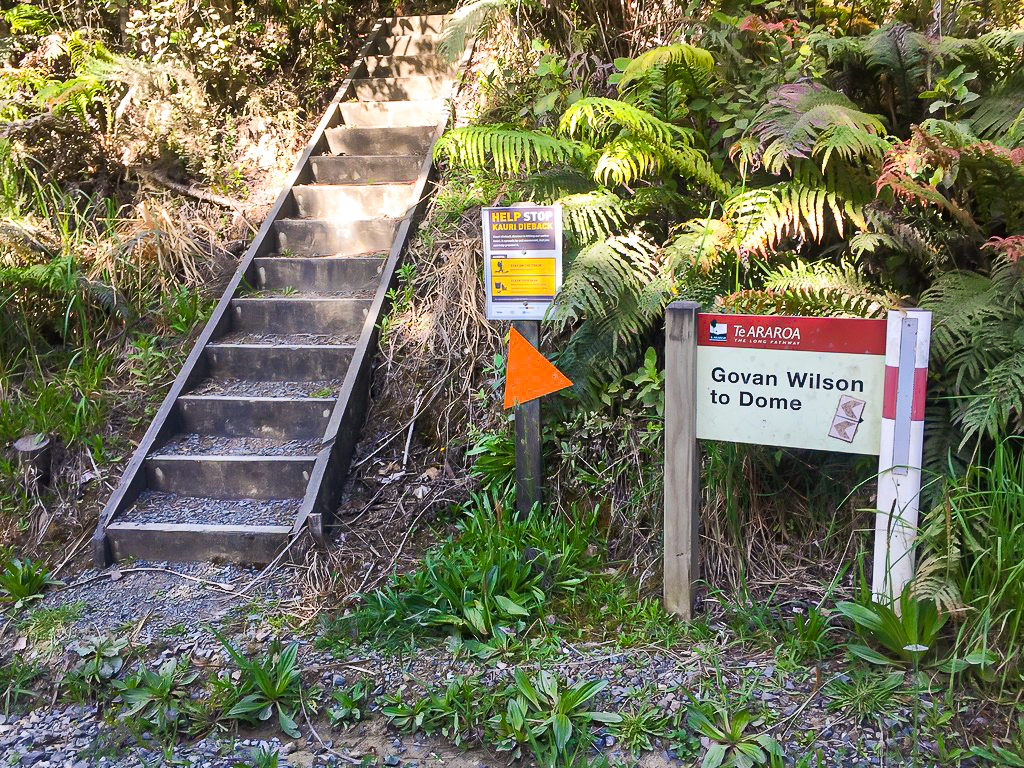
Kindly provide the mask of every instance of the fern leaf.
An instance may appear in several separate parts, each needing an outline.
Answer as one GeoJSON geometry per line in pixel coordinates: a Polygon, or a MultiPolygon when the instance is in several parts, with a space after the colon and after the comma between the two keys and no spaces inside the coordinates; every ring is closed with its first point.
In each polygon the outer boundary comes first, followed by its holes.
{"type": "Polygon", "coordinates": [[[507,13],[510,6],[510,0],[477,0],[462,7],[451,16],[445,25],[439,47],[439,52],[442,58],[449,63],[455,62],[466,48],[468,38],[476,36],[492,16],[503,11],[507,13]]]}
{"type": "Polygon", "coordinates": [[[676,141],[688,145],[693,143],[691,132],[678,126],[670,124],[635,106],[613,99],[591,97],[579,100],[566,109],[560,121],[560,132],[574,138],[578,137],[592,145],[597,145],[617,135],[624,129],[636,136],[664,144],[671,144],[676,141]]]}
{"type": "Polygon", "coordinates": [[[631,84],[650,73],[654,68],[671,68],[673,72],[673,79],[683,84],[690,94],[699,94],[704,92],[713,78],[715,63],[713,56],[707,50],[683,43],[678,43],[653,49],[632,60],[625,69],[619,82],[620,89],[627,89],[631,84]]]}
{"type": "Polygon", "coordinates": [[[530,173],[544,165],[581,162],[588,150],[575,142],[538,131],[528,131],[509,124],[473,125],[454,128],[446,133],[437,143],[434,150],[435,160],[444,157],[461,167],[491,171],[501,176],[511,177],[524,173],[530,173]]]}
{"type": "Polygon", "coordinates": [[[694,268],[702,272],[707,272],[720,263],[729,252],[729,247],[733,232],[725,221],[709,218],[689,221],[682,230],[666,248],[666,268],[669,273],[678,274],[685,268],[694,268]]]}
{"type": "Polygon", "coordinates": [[[589,193],[570,195],[558,199],[554,202],[561,205],[565,222],[580,243],[588,244],[605,238],[615,233],[627,224],[626,204],[616,195],[608,191],[598,191],[589,193]]]}
{"type": "Polygon", "coordinates": [[[879,116],[862,112],[845,96],[816,82],[783,85],[775,89],[751,123],[751,131],[759,141],[764,166],[770,173],[779,174],[785,168],[790,168],[795,159],[809,159],[814,153],[826,155],[824,166],[833,153],[837,152],[847,159],[878,156],[885,130],[883,121],[879,116]]]}

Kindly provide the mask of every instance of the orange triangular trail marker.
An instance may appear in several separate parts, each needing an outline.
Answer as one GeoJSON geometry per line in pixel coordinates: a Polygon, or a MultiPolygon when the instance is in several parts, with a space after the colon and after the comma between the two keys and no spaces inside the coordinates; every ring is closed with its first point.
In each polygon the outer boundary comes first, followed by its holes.
{"type": "Polygon", "coordinates": [[[511,328],[510,333],[504,405],[505,409],[518,405],[573,385],[572,382],[565,376],[540,353],[519,333],[511,328]]]}

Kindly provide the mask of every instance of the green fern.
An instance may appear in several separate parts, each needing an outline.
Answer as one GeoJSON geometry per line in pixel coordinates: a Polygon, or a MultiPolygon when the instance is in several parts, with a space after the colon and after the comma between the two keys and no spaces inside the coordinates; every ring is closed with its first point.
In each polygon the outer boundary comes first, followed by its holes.
{"type": "MultiPolygon", "coordinates": [[[[978,137],[999,142],[1024,118],[1024,70],[1018,70],[992,90],[968,105],[966,109],[971,128],[978,137]]],[[[1017,147],[1023,143],[1019,134],[1008,145],[1017,147]]]]}
{"type": "Polygon", "coordinates": [[[588,153],[587,148],[569,139],[560,138],[540,131],[528,131],[509,124],[473,125],[455,128],[447,132],[436,145],[434,151],[435,160],[443,157],[462,167],[490,171],[500,176],[510,177],[539,170],[543,165],[560,164],[573,164],[582,162],[588,153]]]}
{"type": "Polygon", "coordinates": [[[52,14],[37,5],[19,4],[2,13],[3,17],[9,26],[11,35],[45,35],[58,26],[59,20],[52,14]]]}
{"type": "Polygon", "coordinates": [[[847,169],[839,171],[833,164],[823,176],[810,164],[802,163],[796,166],[796,175],[792,180],[738,193],[725,202],[725,216],[735,233],[737,249],[747,252],[765,253],[777,248],[786,240],[792,239],[801,242],[821,242],[829,231],[829,222],[838,236],[843,236],[851,224],[859,228],[865,226],[864,207],[872,197],[866,178],[847,169]]]}
{"type": "Polygon", "coordinates": [[[627,225],[627,207],[621,198],[606,189],[588,193],[565,196],[553,201],[562,206],[563,220],[579,243],[586,244],[601,240],[618,232],[627,225]]]}
{"type": "Polygon", "coordinates": [[[477,36],[493,16],[502,12],[507,12],[511,5],[510,0],[477,0],[462,7],[451,16],[445,25],[439,47],[439,52],[442,58],[449,63],[455,62],[466,49],[468,39],[477,36]]]}
{"type": "Polygon", "coordinates": [[[679,142],[689,147],[693,143],[692,132],[666,122],[630,104],[612,99],[592,97],[579,100],[566,109],[561,118],[560,129],[566,135],[583,140],[592,145],[597,146],[620,134],[624,129],[633,135],[656,143],[668,145],[679,142]]]}
{"type": "Polygon", "coordinates": [[[714,78],[715,62],[713,56],[706,50],[683,43],[678,43],[653,49],[632,60],[625,68],[618,82],[620,91],[626,91],[638,81],[650,75],[654,69],[672,70],[671,80],[682,84],[690,95],[705,94],[714,78]]]}
{"type": "Polygon", "coordinates": [[[976,435],[997,438],[1011,431],[1021,432],[1024,409],[1024,263],[1012,257],[1017,240],[1006,239],[990,243],[990,247],[1001,252],[988,276],[976,273],[951,272],[939,278],[922,296],[921,306],[933,312],[932,355],[951,393],[963,399],[961,406],[952,417],[962,430],[961,446],[976,435]]]}
{"type": "Polygon", "coordinates": [[[822,167],[826,167],[834,153],[849,161],[880,157],[888,145],[882,137],[886,131],[880,116],[864,113],[845,96],[816,82],[784,85],[775,89],[753,120],[750,129],[759,142],[761,161],[769,172],[776,175],[792,167],[795,159],[807,159],[814,155],[822,158],[822,167]]]}
{"type": "Polygon", "coordinates": [[[850,315],[860,317],[877,317],[895,304],[895,297],[884,295],[868,282],[856,265],[846,262],[835,264],[825,261],[809,263],[798,259],[788,265],[779,265],[764,277],[765,289],[773,293],[805,297],[808,303],[801,308],[801,314],[850,315]]]}

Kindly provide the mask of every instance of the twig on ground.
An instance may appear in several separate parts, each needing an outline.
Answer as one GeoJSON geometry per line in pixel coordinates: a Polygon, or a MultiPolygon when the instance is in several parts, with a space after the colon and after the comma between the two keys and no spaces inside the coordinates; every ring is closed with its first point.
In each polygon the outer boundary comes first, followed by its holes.
{"type": "Polygon", "coordinates": [[[412,416],[410,420],[403,456],[402,465],[403,469],[407,466],[412,438],[416,420],[419,413],[420,402],[422,395],[422,390],[418,391],[414,405],[412,416]]]}
{"type": "Polygon", "coordinates": [[[327,746],[315,728],[307,712],[304,701],[300,699],[300,706],[302,710],[305,721],[311,733],[325,751],[341,760],[350,764],[359,765],[362,761],[335,751],[333,748],[327,746]]]}
{"type": "Polygon", "coordinates": [[[120,570],[115,572],[101,574],[60,588],[54,591],[58,593],[81,587],[105,579],[112,579],[114,573],[125,574],[145,572],[156,572],[169,574],[230,594],[234,594],[234,585],[212,581],[192,576],[168,569],[155,567],[139,567],[120,570]]]}

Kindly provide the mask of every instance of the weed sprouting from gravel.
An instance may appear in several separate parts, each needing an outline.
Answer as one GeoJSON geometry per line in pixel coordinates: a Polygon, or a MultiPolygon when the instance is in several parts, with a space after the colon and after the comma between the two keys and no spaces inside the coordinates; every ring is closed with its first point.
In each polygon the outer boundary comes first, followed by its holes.
{"type": "Polygon", "coordinates": [[[595,534],[596,518],[591,514],[574,521],[538,507],[523,520],[506,520],[504,505],[485,496],[474,496],[458,526],[458,533],[426,554],[421,570],[398,576],[392,584],[362,597],[364,603],[349,616],[340,620],[328,637],[338,639],[350,633],[358,637],[391,635],[392,640],[416,630],[429,634],[454,632],[481,639],[491,638],[503,628],[512,628],[517,634],[544,617],[552,599],[571,593],[585,580],[596,559],[589,551],[595,534]]]}
{"type": "Polygon", "coordinates": [[[3,700],[3,715],[8,716],[13,711],[19,709],[21,704],[38,696],[28,687],[42,672],[41,667],[36,663],[22,659],[19,655],[14,655],[9,662],[0,665],[0,696],[3,700]]]}

